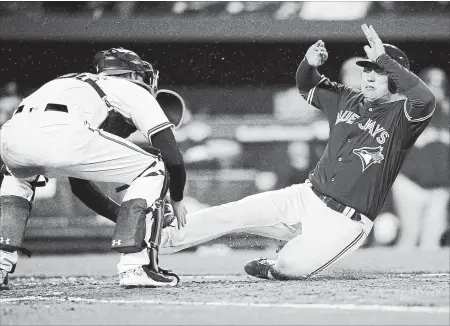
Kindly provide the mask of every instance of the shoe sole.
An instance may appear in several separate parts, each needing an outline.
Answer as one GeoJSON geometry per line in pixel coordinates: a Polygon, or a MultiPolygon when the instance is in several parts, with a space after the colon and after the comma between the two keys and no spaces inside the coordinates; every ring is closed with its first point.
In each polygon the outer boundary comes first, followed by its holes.
{"type": "Polygon", "coordinates": [[[174,287],[178,285],[179,281],[175,278],[174,277],[174,281],[169,283],[165,283],[157,282],[150,280],[148,280],[144,282],[141,280],[134,280],[120,281],[119,285],[124,288],[134,288],[145,287],[149,288],[168,287],[174,287]]]}
{"type": "Polygon", "coordinates": [[[247,275],[255,278],[267,280],[270,280],[270,277],[263,275],[256,275],[248,274],[247,272],[247,275]]]}

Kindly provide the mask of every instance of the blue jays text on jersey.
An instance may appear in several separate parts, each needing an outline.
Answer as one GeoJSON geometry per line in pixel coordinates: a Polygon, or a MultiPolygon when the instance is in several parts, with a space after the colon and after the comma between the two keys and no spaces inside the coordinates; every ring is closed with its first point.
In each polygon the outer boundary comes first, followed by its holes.
{"type": "MultiPolygon", "coordinates": [[[[375,120],[368,118],[365,122],[361,122],[357,123],[358,127],[362,130],[367,131],[374,138],[375,138],[378,144],[384,144],[387,138],[389,138],[389,134],[384,127],[383,127],[375,120]]],[[[351,111],[345,110],[338,113],[337,118],[335,124],[341,123],[353,124],[361,118],[357,113],[351,111]]]]}

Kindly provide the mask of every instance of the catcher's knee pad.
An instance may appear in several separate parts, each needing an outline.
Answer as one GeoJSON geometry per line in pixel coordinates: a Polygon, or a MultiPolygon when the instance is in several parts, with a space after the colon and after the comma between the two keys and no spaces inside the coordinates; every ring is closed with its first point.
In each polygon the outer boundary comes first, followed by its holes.
{"type": "Polygon", "coordinates": [[[30,202],[25,198],[17,196],[0,196],[1,211],[0,222],[0,249],[7,251],[21,251],[29,255],[29,251],[22,247],[26,226],[30,212],[31,206],[30,202]]]}
{"type": "Polygon", "coordinates": [[[121,253],[133,253],[142,251],[143,249],[147,247],[145,240],[146,232],[146,215],[148,211],[147,201],[144,199],[132,199],[127,201],[123,202],[119,210],[118,216],[113,235],[111,249],[121,253]]]}

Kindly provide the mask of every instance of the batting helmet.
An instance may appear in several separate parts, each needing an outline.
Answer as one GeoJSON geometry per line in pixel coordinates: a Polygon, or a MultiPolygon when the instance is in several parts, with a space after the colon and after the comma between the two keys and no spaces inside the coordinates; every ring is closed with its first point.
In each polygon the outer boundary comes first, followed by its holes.
{"type": "MultiPolygon", "coordinates": [[[[409,60],[406,54],[396,46],[389,44],[384,44],[385,53],[405,68],[409,70],[410,66],[409,60]]],[[[356,62],[357,65],[363,67],[371,67],[369,66],[380,68],[376,63],[368,59],[364,59],[366,60],[361,60],[356,62]]],[[[398,93],[398,88],[395,82],[390,77],[388,80],[388,88],[391,93],[398,93]]]]}
{"type": "Polygon", "coordinates": [[[157,70],[154,70],[151,64],[141,59],[135,52],[121,48],[111,48],[111,49],[98,52],[94,58],[94,64],[98,73],[102,73],[106,75],[120,75],[128,73],[135,72],[143,78],[144,82],[132,81],[142,86],[143,86],[154,95],[157,90],[158,77],[159,73],[157,70]]]}
{"type": "MultiPolygon", "coordinates": [[[[384,44],[384,48],[387,55],[393,59],[404,67],[409,70],[410,69],[410,65],[409,60],[406,54],[401,50],[397,47],[389,44],[384,44]]],[[[357,65],[364,67],[371,66],[375,66],[379,67],[376,63],[371,61],[367,59],[363,60],[361,60],[356,62],[357,65]]]]}

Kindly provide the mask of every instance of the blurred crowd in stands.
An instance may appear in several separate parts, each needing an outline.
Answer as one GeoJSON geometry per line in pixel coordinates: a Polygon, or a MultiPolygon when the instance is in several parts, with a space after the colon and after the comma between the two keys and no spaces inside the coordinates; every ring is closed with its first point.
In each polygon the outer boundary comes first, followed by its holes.
{"type": "Polygon", "coordinates": [[[15,81],[11,81],[2,86],[0,93],[0,127],[8,120],[9,120],[14,112],[18,107],[23,97],[19,93],[18,86],[15,81]]]}
{"type": "Polygon", "coordinates": [[[211,15],[230,16],[248,13],[253,13],[267,16],[279,20],[295,18],[320,20],[333,19],[359,19],[383,14],[400,15],[406,15],[419,12],[425,14],[429,13],[438,14],[450,13],[450,6],[448,1],[377,1],[345,2],[313,2],[291,1],[173,1],[81,1],[74,2],[44,1],[6,1],[0,3],[0,15],[8,16],[15,15],[25,15],[29,17],[41,17],[45,15],[92,15],[93,20],[105,17],[120,17],[124,19],[142,16],[161,15],[211,15]]]}

